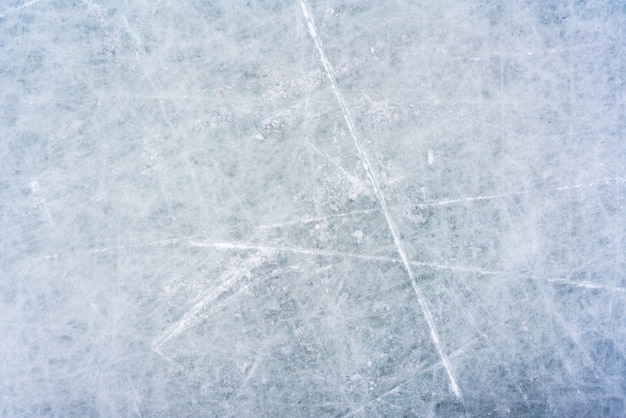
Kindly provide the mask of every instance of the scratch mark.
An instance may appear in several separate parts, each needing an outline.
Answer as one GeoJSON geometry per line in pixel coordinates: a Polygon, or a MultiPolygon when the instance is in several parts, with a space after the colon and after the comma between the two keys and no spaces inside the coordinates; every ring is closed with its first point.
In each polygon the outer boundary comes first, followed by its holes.
{"type": "Polygon", "coordinates": [[[502,271],[490,270],[486,270],[478,268],[459,266],[439,264],[430,263],[414,261],[411,261],[410,264],[415,266],[432,268],[436,270],[448,270],[460,272],[465,273],[476,273],[487,276],[501,274],[506,273],[502,271]]]}
{"type": "Polygon", "coordinates": [[[570,275],[568,275],[567,280],[569,280],[571,276],[571,273],[582,270],[584,268],[589,266],[597,260],[599,256],[600,256],[605,252],[616,244],[618,240],[617,239],[615,240],[609,244],[601,248],[591,257],[586,261],[571,270],[570,275]]]}
{"type": "Polygon", "coordinates": [[[598,167],[615,175],[616,177],[617,178],[621,180],[626,180],[626,177],[625,177],[621,175],[617,172],[607,167],[603,164],[593,162],[591,165],[598,167]]]}
{"type": "Polygon", "coordinates": [[[458,398],[462,398],[456,379],[442,345],[429,308],[419,287],[417,286],[407,254],[391,216],[368,157],[356,135],[354,125],[343,97],[334,78],[332,68],[326,56],[320,39],[316,31],[316,27],[312,16],[310,12],[307,0],[299,0],[311,36],[314,42],[335,96],[341,108],[349,133],[352,138],[375,194],[380,204],[399,255],[410,280],[423,314],[427,322],[431,337],[450,381],[451,389],[458,398]]]}
{"type": "MultiPolygon", "coordinates": [[[[398,392],[407,382],[396,385],[386,392],[382,394],[375,398],[374,398],[363,404],[357,409],[350,411],[344,415],[341,416],[348,417],[356,415],[360,413],[368,406],[373,404],[377,402],[384,402],[384,399],[383,398],[394,393],[398,392]]],[[[407,409],[399,406],[388,402],[385,402],[386,403],[398,408],[409,411],[407,409]]]]}
{"type": "Polygon", "coordinates": [[[559,279],[549,279],[548,282],[554,284],[560,285],[564,285],[583,288],[587,289],[596,290],[594,289],[605,290],[615,292],[626,292],[626,288],[611,286],[604,285],[591,282],[587,281],[575,281],[559,279]]]}
{"type": "MultiPolygon", "coordinates": [[[[189,241],[190,247],[209,248],[214,248],[219,250],[238,251],[258,251],[267,253],[286,252],[315,256],[332,257],[344,257],[360,259],[379,262],[387,262],[397,264],[402,264],[402,258],[382,256],[376,256],[319,249],[311,249],[294,247],[280,246],[259,245],[240,242],[189,241]]],[[[415,261],[410,261],[410,265],[421,267],[426,267],[438,270],[448,270],[469,273],[476,273],[484,275],[493,275],[505,273],[501,271],[495,271],[469,267],[439,264],[415,261]]]]}
{"type": "MultiPolygon", "coordinates": [[[[498,355],[486,333],[481,330],[474,316],[470,310],[465,308],[454,292],[447,289],[448,295],[454,302],[457,307],[461,309],[469,320],[470,323],[494,357],[498,355]]],[[[453,355],[455,356],[462,355],[464,352],[466,347],[471,347],[479,338],[474,338],[467,344],[465,344],[456,351],[453,355]]],[[[463,281],[463,285],[474,295],[481,305],[485,305],[470,287],[463,281]]],[[[521,386],[516,382],[514,385],[524,398],[526,401],[527,395],[521,386]]],[[[503,370],[505,367],[500,357],[497,357],[497,362],[502,366],[503,370]]],[[[493,318],[493,317],[486,308],[485,310],[488,317],[493,318]]]]}
{"type": "MultiPolygon", "coordinates": [[[[187,244],[192,247],[214,248],[220,250],[258,251],[271,253],[281,251],[309,255],[331,257],[347,257],[380,262],[401,263],[401,259],[393,257],[367,255],[328,250],[299,248],[295,247],[259,245],[246,243],[226,242],[194,241],[194,239],[208,238],[202,235],[184,237],[166,239],[142,243],[100,248],[55,254],[50,254],[34,259],[45,260],[51,260],[78,254],[98,254],[116,251],[151,247],[187,244]]],[[[488,275],[501,274],[505,272],[468,267],[412,261],[409,263],[414,266],[432,268],[438,270],[447,270],[488,275]]],[[[293,222],[262,226],[262,228],[278,227],[284,225],[294,223],[318,222],[327,219],[325,217],[303,219],[293,222]]]]}
{"type": "Polygon", "coordinates": [[[140,38],[136,33],[133,28],[129,25],[128,21],[125,16],[122,16],[122,19],[126,27],[128,32],[134,39],[137,44],[138,47],[141,47],[142,43],[141,39],[140,38]]]}
{"type": "Polygon", "coordinates": [[[232,290],[243,277],[251,277],[252,273],[251,269],[255,263],[251,262],[250,268],[232,268],[224,272],[220,277],[221,285],[208,291],[185,313],[181,319],[168,330],[155,339],[152,344],[152,350],[169,360],[162,351],[161,347],[184,332],[212,314],[230,303],[236,297],[244,292],[251,287],[273,276],[279,271],[296,270],[299,266],[294,266],[284,269],[278,269],[264,275],[242,286],[232,294],[216,305],[206,313],[202,314],[206,307],[215,301],[222,295],[227,293],[232,290]]]}
{"type": "Polygon", "coordinates": [[[467,197],[443,200],[420,203],[413,206],[422,207],[442,206],[460,203],[465,203],[490,200],[504,197],[513,196],[529,195],[534,193],[556,191],[564,191],[590,187],[603,184],[610,184],[623,180],[620,178],[609,178],[602,180],[572,185],[529,190],[525,190],[517,192],[511,192],[471,197],[467,197]]]}
{"type": "Polygon", "coordinates": [[[311,147],[314,151],[323,157],[342,172],[347,178],[350,183],[355,187],[361,190],[366,190],[365,184],[356,176],[350,173],[339,164],[335,161],[326,153],[317,148],[314,144],[309,141],[306,141],[311,147]]]}
{"type": "Polygon", "coordinates": [[[322,222],[329,219],[343,218],[348,217],[353,217],[357,214],[367,214],[376,213],[380,211],[380,209],[365,209],[361,210],[354,210],[349,212],[326,216],[314,217],[306,217],[296,220],[282,222],[278,223],[258,225],[258,229],[265,229],[278,228],[286,226],[302,224],[310,223],[315,222],[322,222]]]}
{"type": "Polygon", "coordinates": [[[154,241],[143,243],[125,245],[109,247],[105,247],[87,250],[54,254],[49,254],[39,258],[39,259],[48,260],[65,257],[78,253],[89,254],[96,254],[129,249],[159,246],[163,246],[179,244],[183,242],[187,242],[191,239],[197,238],[201,238],[204,236],[187,236],[189,237],[174,238],[154,241]]]}
{"type": "Polygon", "coordinates": [[[136,390],[134,386],[131,382],[127,374],[125,372],[124,374],[129,385],[133,393],[135,402],[135,405],[139,413],[139,414],[142,418],[145,416],[141,407],[139,397],[136,390]]]}
{"type": "Polygon", "coordinates": [[[238,399],[242,391],[244,390],[252,376],[255,374],[257,368],[261,362],[261,356],[258,352],[255,359],[251,365],[246,369],[245,368],[246,364],[242,365],[241,371],[246,374],[245,375],[242,381],[232,399],[234,400],[238,399]]]}
{"type": "Polygon", "coordinates": [[[315,256],[336,257],[347,257],[368,260],[396,263],[400,262],[396,258],[381,256],[375,256],[358,254],[327,250],[280,246],[257,245],[253,244],[232,242],[206,242],[190,241],[189,244],[192,247],[206,247],[224,250],[259,251],[267,253],[273,253],[281,251],[315,256]]]}
{"type": "MultiPolygon", "coordinates": [[[[3,13],[10,12],[15,12],[39,3],[42,0],[32,0],[26,2],[21,5],[14,7],[10,8],[6,8],[3,12],[3,13]]],[[[0,14],[0,17],[4,17],[4,14],[0,14]]]]}
{"type": "Polygon", "coordinates": [[[245,272],[240,269],[229,269],[220,276],[221,285],[216,288],[212,289],[200,298],[171,329],[160,336],[153,341],[152,348],[158,351],[161,346],[182,333],[192,325],[200,312],[211,302],[234,286],[235,284],[245,272]]]}

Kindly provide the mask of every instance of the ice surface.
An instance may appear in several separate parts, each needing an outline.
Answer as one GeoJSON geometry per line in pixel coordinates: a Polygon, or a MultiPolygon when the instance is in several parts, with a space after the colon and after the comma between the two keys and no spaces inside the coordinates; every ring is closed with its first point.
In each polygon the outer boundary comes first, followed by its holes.
{"type": "Polygon", "coordinates": [[[626,407],[626,8],[621,1],[327,1],[9,0],[0,4],[0,416],[269,416],[620,416],[626,407]]]}

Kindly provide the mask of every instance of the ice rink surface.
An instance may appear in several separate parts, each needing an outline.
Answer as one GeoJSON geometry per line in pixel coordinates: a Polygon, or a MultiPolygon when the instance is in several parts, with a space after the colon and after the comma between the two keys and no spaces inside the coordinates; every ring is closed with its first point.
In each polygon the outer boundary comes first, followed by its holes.
{"type": "Polygon", "coordinates": [[[390,1],[4,0],[0,6],[0,416],[414,417],[618,417],[626,407],[626,9],[622,1],[596,0],[390,1]]]}

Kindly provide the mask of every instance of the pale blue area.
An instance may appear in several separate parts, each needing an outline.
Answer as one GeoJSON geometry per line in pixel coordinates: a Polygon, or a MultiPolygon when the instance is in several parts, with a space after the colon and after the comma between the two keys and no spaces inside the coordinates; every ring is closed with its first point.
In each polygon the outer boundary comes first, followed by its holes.
{"type": "Polygon", "coordinates": [[[626,384],[626,9],[620,1],[252,1],[149,0],[103,1],[12,0],[0,5],[0,416],[412,416],[435,417],[480,416],[621,416],[625,408],[626,384]],[[302,5],[308,6],[317,44],[302,5]]]}

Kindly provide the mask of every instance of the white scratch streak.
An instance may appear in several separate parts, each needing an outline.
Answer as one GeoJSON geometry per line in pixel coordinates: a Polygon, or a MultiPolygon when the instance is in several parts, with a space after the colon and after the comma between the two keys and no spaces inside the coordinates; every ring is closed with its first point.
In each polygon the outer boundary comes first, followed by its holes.
{"type": "Polygon", "coordinates": [[[335,80],[331,66],[325,55],[320,38],[317,34],[314,21],[309,9],[307,0],[299,0],[311,36],[314,42],[336,98],[341,108],[347,126],[368,177],[372,185],[375,194],[379,202],[391,233],[398,253],[410,280],[423,314],[427,322],[431,337],[450,380],[451,389],[458,398],[463,398],[447,357],[443,350],[430,310],[415,280],[406,251],[401,241],[395,225],[391,217],[385,200],[368,158],[356,135],[354,126],[344,99],[335,80]]]}
{"type": "Polygon", "coordinates": [[[398,259],[390,257],[365,255],[317,249],[313,250],[304,248],[277,246],[257,245],[253,244],[230,242],[212,242],[206,241],[202,242],[196,241],[190,241],[189,244],[192,247],[207,247],[225,250],[245,250],[249,251],[251,250],[271,253],[279,251],[316,256],[337,257],[348,257],[376,261],[381,261],[385,262],[398,263],[398,259]]]}
{"type": "Polygon", "coordinates": [[[579,287],[587,289],[595,289],[606,290],[616,292],[626,292],[626,288],[617,287],[598,284],[587,281],[576,281],[557,279],[547,280],[549,282],[554,284],[565,285],[576,287],[579,287]]]}
{"type": "MultiPolygon", "coordinates": [[[[15,12],[39,3],[42,0],[33,0],[26,2],[21,5],[14,7],[5,9],[2,13],[9,12],[15,12]]],[[[4,14],[0,14],[0,17],[4,17],[4,14]]]]}
{"type": "Polygon", "coordinates": [[[622,180],[619,178],[610,178],[602,180],[565,186],[560,186],[541,189],[525,190],[517,192],[511,192],[471,197],[467,197],[420,203],[413,206],[422,207],[442,206],[459,203],[466,203],[480,201],[490,200],[504,197],[528,195],[533,193],[555,191],[564,191],[590,187],[598,185],[614,183],[622,180]]]}
{"type": "Polygon", "coordinates": [[[303,224],[315,222],[322,222],[331,219],[351,217],[361,214],[368,214],[375,213],[381,211],[377,207],[376,209],[372,209],[354,210],[349,212],[343,213],[339,213],[334,215],[314,217],[305,217],[300,219],[270,224],[263,224],[258,226],[258,229],[267,229],[276,228],[293,225],[303,224]]]}
{"type": "Polygon", "coordinates": [[[161,346],[182,333],[196,322],[196,318],[201,311],[210,303],[219,297],[219,296],[233,287],[236,281],[246,273],[243,269],[230,269],[223,273],[221,277],[222,284],[216,288],[212,289],[208,292],[186,312],[184,316],[169,330],[154,340],[152,346],[153,350],[160,350],[161,346]]]}

